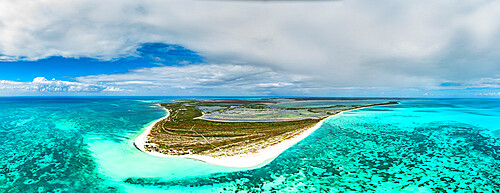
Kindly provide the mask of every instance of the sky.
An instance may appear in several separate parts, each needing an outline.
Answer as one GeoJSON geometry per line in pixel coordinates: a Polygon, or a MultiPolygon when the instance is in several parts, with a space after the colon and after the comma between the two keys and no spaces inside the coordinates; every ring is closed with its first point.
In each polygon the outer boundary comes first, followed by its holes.
{"type": "Polygon", "coordinates": [[[394,0],[369,1],[365,0],[314,1],[228,1],[206,0],[73,0],[2,0],[0,4],[0,96],[312,96],[353,97],[500,97],[500,19],[500,2],[489,0],[398,1],[394,0]]]}

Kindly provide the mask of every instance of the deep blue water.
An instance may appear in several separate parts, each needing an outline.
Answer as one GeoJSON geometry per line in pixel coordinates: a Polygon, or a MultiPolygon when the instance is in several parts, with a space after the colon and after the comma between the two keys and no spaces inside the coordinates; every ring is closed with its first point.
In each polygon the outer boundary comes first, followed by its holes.
{"type": "MultiPolygon", "coordinates": [[[[232,192],[240,190],[250,192],[326,192],[330,191],[381,192],[444,192],[498,192],[500,185],[500,100],[483,99],[411,100],[398,105],[382,106],[347,112],[328,119],[323,126],[310,136],[285,152],[268,165],[256,169],[241,171],[178,158],[158,158],[149,156],[135,149],[132,143],[143,127],[167,113],[154,103],[170,101],[174,99],[136,98],[0,98],[0,192],[205,192],[232,192]]],[[[310,105],[323,105],[316,103],[310,105]]]]}

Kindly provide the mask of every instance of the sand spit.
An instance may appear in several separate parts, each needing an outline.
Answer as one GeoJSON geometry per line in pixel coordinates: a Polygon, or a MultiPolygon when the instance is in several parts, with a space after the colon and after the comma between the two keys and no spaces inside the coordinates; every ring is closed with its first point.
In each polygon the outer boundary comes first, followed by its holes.
{"type": "Polygon", "coordinates": [[[162,118],[152,123],[145,128],[143,133],[141,134],[135,139],[134,144],[136,148],[150,155],[160,157],[172,157],[194,159],[211,164],[228,167],[243,168],[256,168],[265,165],[273,160],[286,150],[292,146],[305,138],[321,127],[321,126],[327,119],[345,112],[355,110],[376,106],[398,104],[400,103],[395,102],[393,103],[386,103],[370,105],[362,107],[341,111],[336,114],[327,117],[322,120],[312,127],[303,131],[301,133],[272,146],[267,147],[254,153],[249,153],[232,156],[221,156],[215,157],[199,155],[169,155],[156,152],[147,151],[145,147],[150,132],[155,124],[169,116],[169,114],[162,118]]]}

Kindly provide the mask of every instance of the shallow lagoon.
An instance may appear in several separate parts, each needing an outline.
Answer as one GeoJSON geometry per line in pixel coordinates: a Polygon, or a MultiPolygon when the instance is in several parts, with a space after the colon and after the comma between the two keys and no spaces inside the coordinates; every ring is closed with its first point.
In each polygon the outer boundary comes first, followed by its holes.
{"type": "Polygon", "coordinates": [[[491,192],[500,189],[500,119],[500,100],[463,99],[457,100],[414,100],[397,105],[374,107],[344,113],[328,120],[323,126],[310,136],[285,152],[265,167],[243,171],[210,165],[191,160],[151,157],[135,149],[131,141],[140,133],[140,129],[149,123],[165,115],[165,111],[153,103],[173,99],[133,98],[126,99],[70,98],[2,98],[0,105],[0,192],[35,192],[39,191],[82,192],[156,192],[161,189],[170,192],[213,192],[242,190],[259,192],[276,190],[285,192],[296,191],[382,191],[387,192],[412,191],[431,192],[446,190],[491,192]]]}

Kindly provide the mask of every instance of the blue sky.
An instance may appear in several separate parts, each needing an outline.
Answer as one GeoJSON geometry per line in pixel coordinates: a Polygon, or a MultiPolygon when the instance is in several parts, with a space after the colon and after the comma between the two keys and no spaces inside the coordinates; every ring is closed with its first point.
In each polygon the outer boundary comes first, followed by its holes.
{"type": "Polygon", "coordinates": [[[0,96],[72,96],[181,95],[327,96],[433,97],[500,97],[500,28],[500,2],[487,0],[455,2],[451,1],[366,1],[362,0],[340,1],[283,2],[166,0],[105,2],[96,0],[86,0],[74,2],[60,1],[21,1],[8,0],[0,2],[0,96]]]}
{"type": "Polygon", "coordinates": [[[203,58],[195,53],[180,46],[176,45],[169,45],[161,43],[148,43],[140,45],[137,51],[136,55],[122,58],[118,58],[111,60],[100,60],[88,57],[74,58],[67,58],[59,56],[54,56],[32,61],[28,60],[12,61],[0,61],[0,76],[3,80],[20,81],[26,82],[33,80],[34,77],[47,77],[54,78],[58,80],[74,81],[74,77],[99,74],[108,74],[125,73],[132,69],[153,67],[162,66],[183,65],[203,62],[203,58]]]}

